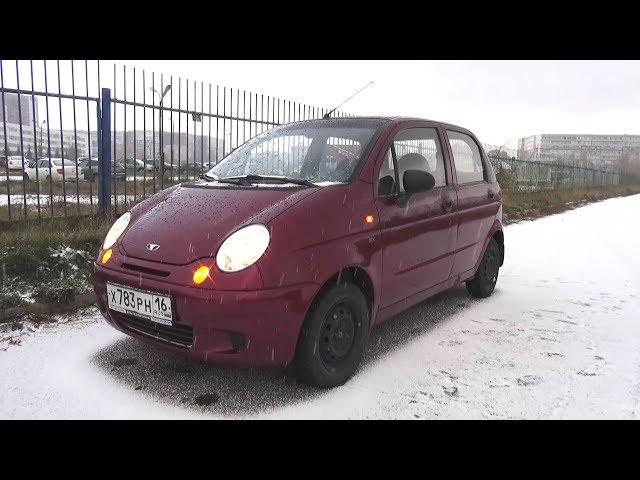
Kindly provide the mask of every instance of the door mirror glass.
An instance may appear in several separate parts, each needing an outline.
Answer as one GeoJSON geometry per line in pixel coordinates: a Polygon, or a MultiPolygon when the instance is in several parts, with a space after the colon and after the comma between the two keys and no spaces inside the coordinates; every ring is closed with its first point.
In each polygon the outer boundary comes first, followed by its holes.
{"type": "Polygon", "coordinates": [[[435,178],[431,173],[420,170],[415,170],[406,170],[403,174],[403,184],[405,193],[409,195],[430,190],[435,186],[435,178]]]}

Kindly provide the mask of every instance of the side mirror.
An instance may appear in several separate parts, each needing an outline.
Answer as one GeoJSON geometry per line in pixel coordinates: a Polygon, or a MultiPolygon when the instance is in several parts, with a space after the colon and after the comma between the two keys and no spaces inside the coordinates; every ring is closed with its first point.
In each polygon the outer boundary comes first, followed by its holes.
{"type": "Polygon", "coordinates": [[[435,179],[432,174],[421,170],[406,170],[403,175],[403,184],[405,193],[409,195],[430,190],[435,186],[435,179]]]}

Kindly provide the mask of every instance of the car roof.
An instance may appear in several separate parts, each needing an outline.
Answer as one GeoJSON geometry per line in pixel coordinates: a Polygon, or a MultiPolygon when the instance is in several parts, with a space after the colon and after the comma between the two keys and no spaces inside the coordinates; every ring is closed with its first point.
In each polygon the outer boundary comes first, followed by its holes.
{"type": "Polygon", "coordinates": [[[469,132],[469,130],[463,127],[445,122],[417,117],[401,116],[347,116],[345,117],[333,117],[327,118],[306,120],[288,123],[282,125],[311,125],[320,124],[335,125],[346,124],[352,126],[353,124],[361,123],[366,126],[375,126],[394,123],[396,124],[419,121],[439,124],[446,128],[451,128],[469,132]]]}

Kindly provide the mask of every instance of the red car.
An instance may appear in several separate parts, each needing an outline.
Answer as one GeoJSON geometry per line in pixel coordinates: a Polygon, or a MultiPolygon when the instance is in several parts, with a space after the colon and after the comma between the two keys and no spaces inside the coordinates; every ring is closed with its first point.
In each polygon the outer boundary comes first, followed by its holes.
{"type": "Polygon", "coordinates": [[[476,137],[464,128],[433,121],[408,118],[360,118],[348,117],[307,121],[280,126],[258,136],[239,147],[199,179],[166,189],[136,205],[116,221],[104,241],[94,268],[93,281],[100,310],[112,326],[136,338],[216,364],[249,367],[286,367],[303,381],[323,388],[343,384],[357,369],[373,327],[426,298],[464,281],[474,297],[487,297],[493,292],[504,257],[501,192],[490,164],[476,137]]]}

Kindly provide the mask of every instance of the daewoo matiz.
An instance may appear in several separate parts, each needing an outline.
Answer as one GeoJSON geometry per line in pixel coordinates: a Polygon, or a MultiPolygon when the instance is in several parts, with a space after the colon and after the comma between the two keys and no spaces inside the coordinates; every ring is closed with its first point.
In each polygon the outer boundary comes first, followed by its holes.
{"type": "Polygon", "coordinates": [[[92,274],[100,310],[112,326],[136,338],[218,364],[249,367],[285,367],[307,383],[328,388],[345,382],[358,368],[371,328],[424,299],[464,281],[475,298],[492,294],[504,256],[501,192],[492,168],[478,140],[469,130],[439,122],[407,118],[359,118],[349,117],[308,121],[279,126],[244,143],[199,179],[166,189],[136,205],[116,221],[105,238],[92,274]]]}

